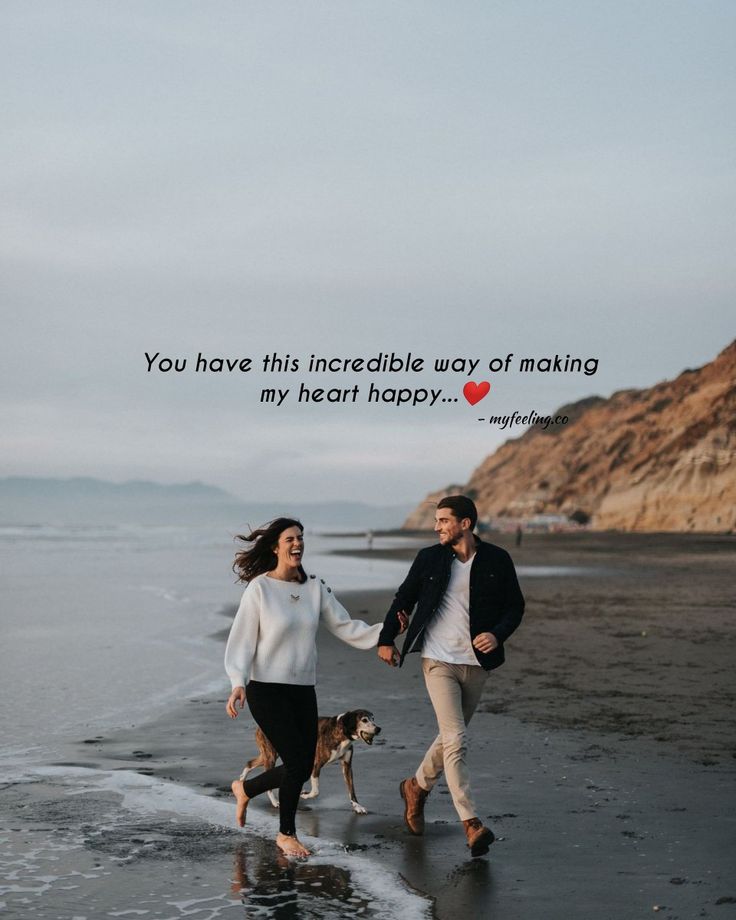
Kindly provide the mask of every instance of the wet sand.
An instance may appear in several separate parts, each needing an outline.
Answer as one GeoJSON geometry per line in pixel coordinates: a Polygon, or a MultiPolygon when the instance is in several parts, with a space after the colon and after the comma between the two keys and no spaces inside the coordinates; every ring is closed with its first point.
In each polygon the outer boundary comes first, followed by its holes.
{"type": "MultiPolygon", "coordinates": [[[[633,537],[584,535],[526,537],[522,548],[509,547],[518,566],[584,567],[565,576],[521,577],[528,607],[524,622],[507,646],[507,663],[492,674],[471,727],[469,761],[482,817],[498,835],[488,857],[471,860],[445,784],[439,783],[427,804],[427,832],[421,839],[405,834],[397,783],[413,772],[436,727],[414,654],[401,670],[388,668],[371,652],[359,652],[321,634],[318,694],[322,715],[363,707],[371,709],[384,732],[373,747],[356,746],[354,765],[358,797],[371,813],[356,817],[349,808],[340,770],[332,765],[323,771],[320,798],[297,817],[302,834],[339,841],[351,860],[372,859],[432,898],[435,917],[546,918],[627,920],[653,914],[674,919],[736,916],[736,892],[732,872],[736,825],[734,818],[733,681],[734,628],[733,581],[736,540],[718,537],[633,537]]],[[[233,722],[224,715],[225,686],[221,694],[184,700],[165,718],[107,737],[80,739],[69,747],[69,763],[132,771],[191,787],[212,797],[213,807],[230,806],[229,783],[253,752],[253,723],[247,713],[233,722]]],[[[233,896],[252,909],[281,888],[324,891],[326,917],[338,903],[355,906],[345,869],[281,861],[271,840],[249,829],[173,835],[171,827],[137,825],[116,845],[142,847],[141,872],[160,851],[195,847],[185,858],[208,880],[230,878],[233,896]]],[[[340,595],[354,616],[380,621],[392,594],[378,591],[340,595]]],[[[277,828],[277,818],[265,796],[249,805],[257,825],[277,828]]],[[[230,610],[219,634],[211,637],[214,654],[223,646],[230,610]]],[[[272,916],[300,917],[284,907],[272,916]]],[[[320,916],[319,904],[307,914],[320,916]]]]}

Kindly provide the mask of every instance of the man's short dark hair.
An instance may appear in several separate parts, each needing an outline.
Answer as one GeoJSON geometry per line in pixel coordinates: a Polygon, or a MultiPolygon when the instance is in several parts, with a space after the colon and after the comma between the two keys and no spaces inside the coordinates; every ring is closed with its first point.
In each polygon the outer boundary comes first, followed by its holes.
{"type": "Polygon", "coordinates": [[[471,523],[471,531],[475,528],[478,516],[477,509],[473,501],[465,495],[453,495],[442,498],[437,506],[438,509],[445,508],[450,509],[455,517],[460,521],[466,518],[470,519],[471,523]]]}

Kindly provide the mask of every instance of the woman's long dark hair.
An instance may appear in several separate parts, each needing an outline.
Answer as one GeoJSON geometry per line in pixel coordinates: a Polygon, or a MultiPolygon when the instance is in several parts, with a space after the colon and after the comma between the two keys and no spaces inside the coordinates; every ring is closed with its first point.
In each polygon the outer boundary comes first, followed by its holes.
{"type": "MultiPolygon", "coordinates": [[[[233,570],[238,576],[238,581],[247,582],[259,575],[275,569],[277,565],[277,559],[274,550],[278,543],[281,533],[288,528],[296,526],[303,532],[304,528],[299,520],[281,517],[262,525],[247,535],[237,535],[235,539],[247,543],[254,544],[250,548],[239,551],[236,555],[233,565],[233,570]]],[[[307,576],[301,564],[299,570],[302,583],[306,580],[307,576]]]]}

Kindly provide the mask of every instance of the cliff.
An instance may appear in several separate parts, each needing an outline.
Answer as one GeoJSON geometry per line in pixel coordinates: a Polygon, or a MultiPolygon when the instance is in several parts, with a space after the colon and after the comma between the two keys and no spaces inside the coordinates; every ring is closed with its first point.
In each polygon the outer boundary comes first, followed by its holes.
{"type": "Polygon", "coordinates": [[[482,517],[527,518],[539,513],[589,516],[592,528],[637,531],[697,531],[730,532],[736,527],[736,340],[713,361],[697,370],[686,370],[676,378],[643,390],[622,390],[605,399],[593,397],[554,412],[571,416],[569,424],[546,429],[531,428],[518,438],[505,443],[477,467],[467,483],[433,493],[406,519],[405,528],[431,527],[436,500],[451,491],[472,494],[482,517]]]}

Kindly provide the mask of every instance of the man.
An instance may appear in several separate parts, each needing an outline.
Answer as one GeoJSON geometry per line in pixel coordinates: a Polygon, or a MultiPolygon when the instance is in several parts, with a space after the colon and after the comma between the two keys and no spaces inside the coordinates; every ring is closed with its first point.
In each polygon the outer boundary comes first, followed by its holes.
{"type": "Polygon", "coordinates": [[[411,834],[424,833],[424,802],[443,771],[457,812],[462,822],[472,857],[486,854],[495,837],[490,829],[483,826],[473,800],[466,760],[466,727],[475,710],[489,672],[504,663],[504,643],[520,623],[525,605],[511,558],[505,550],[480,540],[473,532],[478,513],[472,500],[463,495],[447,496],[438,503],[434,528],[440,544],[422,549],[416,557],[387,614],[378,641],[378,656],[389,665],[401,665],[408,651],[421,651],[425,682],[437,718],[439,733],[426,753],[415,775],[402,781],[399,789],[405,804],[404,818],[411,834]],[[415,608],[400,655],[393,641],[415,608]]]}

